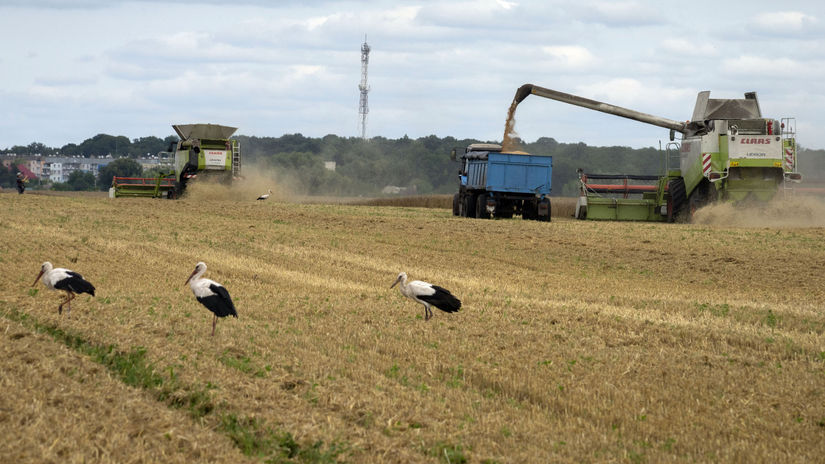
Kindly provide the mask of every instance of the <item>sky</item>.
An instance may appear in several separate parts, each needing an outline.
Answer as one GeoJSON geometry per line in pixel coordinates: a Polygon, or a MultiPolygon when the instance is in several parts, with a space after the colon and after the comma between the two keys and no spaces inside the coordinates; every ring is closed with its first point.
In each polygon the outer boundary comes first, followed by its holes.
{"type": "MultiPolygon", "coordinates": [[[[507,110],[519,85],[529,83],[676,120],[690,119],[698,91],[711,90],[711,98],[743,98],[743,93],[756,90],[764,117],[796,117],[797,141],[806,148],[825,149],[825,1],[689,1],[622,0],[532,1],[484,0],[385,1],[143,0],[0,0],[0,148],[39,142],[54,147],[80,142],[99,133],[137,137],[173,135],[171,124],[212,123],[238,127],[238,134],[263,137],[297,133],[312,137],[360,135],[358,108],[362,42],[369,42],[367,137],[416,138],[432,135],[495,141],[502,140],[507,110]]],[[[548,136],[560,142],[605,146],[655,147],[667,142],[668,130],[532,95],[517,107],[515,130],[525,142],[548,136]]]]}

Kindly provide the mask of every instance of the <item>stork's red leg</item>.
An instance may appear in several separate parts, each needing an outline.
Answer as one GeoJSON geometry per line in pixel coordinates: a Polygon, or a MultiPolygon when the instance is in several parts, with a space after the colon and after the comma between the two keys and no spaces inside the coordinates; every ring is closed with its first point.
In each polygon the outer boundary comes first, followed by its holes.
{"type": "Polygon", "coordinates": [[[211,336],[214,336],[215,332],[215,329],[217,320],[217,316],[215,314],[213,317],[212,332],[211,336]]]}
{"type": "Polygon", "coordinates": [[[62,314],[62,310],[63,306],[70,302],[72,298],[74,295],[70,292],[67,291],[66,294],[67,295],[66,299],[62,301],[59,305],[58,310],[59,314],[62,314]]]}
{"type": "Polygon", "coordinates": [[[76,295],[68,291],[69,297],[66,302],[67,306],[67,317],[70,317],[71,306],[71,302],[76,296],[76,295]]]}

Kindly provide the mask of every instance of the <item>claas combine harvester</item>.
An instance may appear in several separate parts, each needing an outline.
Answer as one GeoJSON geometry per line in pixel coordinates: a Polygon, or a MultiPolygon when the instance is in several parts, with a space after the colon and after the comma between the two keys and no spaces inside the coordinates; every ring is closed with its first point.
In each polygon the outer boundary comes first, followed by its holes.
{"type": "Polygon", "coordinates": [[[231,184],[232,180],[241,177],[241,155],[239,142],[230,138],[237,129],[233,127],[211,124],[172,125],[180,140],[169,147],[169,151],[174,153],[174,162],[171,173],[166,174],[162,173],[153,178],[114,177],[110,197],[125,197],[178,198],[185,190],[188,183],[196,178],[213,180],[225,184],[231,184]]]}
{"type": "Polygon", "coordinates": [[[664,175],[599,174],[579,172],[580,192],[575,214],[578,219],[601,219],[655,221],[673,221],[679,214],[689,219],[695,210],[713,201],[769,201],[781,190],[803,179],[797,171],[797,151],[793,118],[772,119],[763,117],[755,91],[746,93],[743,99],[710,99],[710,91],[699,92],[690,121],[680,122],[529,84],[519,88],[514,99],[516,105],[531,94],[670,129],[670,142],[666,146],[664,175]]]}

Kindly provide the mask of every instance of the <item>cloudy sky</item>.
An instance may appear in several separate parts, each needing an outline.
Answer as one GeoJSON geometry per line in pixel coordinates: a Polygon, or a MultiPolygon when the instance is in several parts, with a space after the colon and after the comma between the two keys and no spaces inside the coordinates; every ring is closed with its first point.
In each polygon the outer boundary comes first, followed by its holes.
{"type": "MultiPolygon", "coordinates": [[[[677,120],[690,118],[698,91],[710,89],[712,98],[741,98],[744,92],[757,91],[764,116],[797,118],[798,141],[808,148],[825,148],[825,1],[672,1],[638,0],[517,1],[499,0],[455,1],[347,1],[181,0],[173,1],[109,0],[0,0],[0,147],[41,142],[53,147],[78,142],[100,133],[133,137],[172,135],[171,124],[205,122],[237,126],[243,135],[276,136],[286,134],[357,136],[361,44],[366,36],[370,47],[368,136],[400,137],[445,136],[501,140],[507,109],[518,86],[531,83],[677,120]]],[[[667,138],[667,130],[533,96],[518,106],[516,130],[525,141],[550,136],[561,142],[584,142],[590,145],[656,146],[667,138]]]]}

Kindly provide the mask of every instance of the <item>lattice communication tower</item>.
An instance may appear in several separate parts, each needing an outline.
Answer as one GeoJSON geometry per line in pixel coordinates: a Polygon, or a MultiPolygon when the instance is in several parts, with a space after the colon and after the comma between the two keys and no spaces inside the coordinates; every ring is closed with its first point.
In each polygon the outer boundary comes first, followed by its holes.
{"type": "Polygon", "coordinates": [[[366,140],[366,123],[368,111],[368,97],[369,87],[367,83],[368,68],[370,48],[366,41],[366,35],[365,40],[361,47],[361,80],[359,85],[360,95],[359,108],[360,124],[361,138],[366,140]]]}

